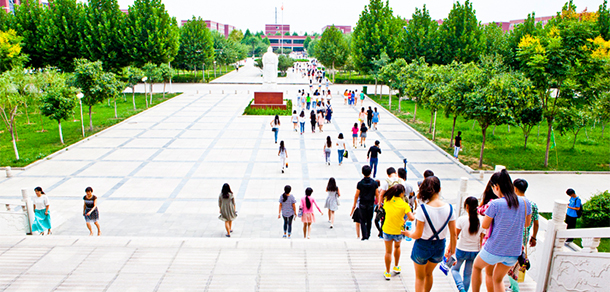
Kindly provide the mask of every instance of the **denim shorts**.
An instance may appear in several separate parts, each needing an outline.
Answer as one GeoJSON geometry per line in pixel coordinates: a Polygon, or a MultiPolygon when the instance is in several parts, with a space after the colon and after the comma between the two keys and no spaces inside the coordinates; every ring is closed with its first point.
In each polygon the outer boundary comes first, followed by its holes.
{"type": "Polygon", "coordinates": [[[492,254],[488,252],[484,249],[482,249],[479,253],[479,257],[488,264],[490,265],[494,265],[498,263],[502,263],[504,265],[509,266],[509,267],[514,265],[517,261],[518,260],[518,256],[497,256],[492,254]]]}
{"type": "Polygon", "coordinates": [[[386,234],[388,233],[383,232],[383,237],[384,241],[392,241],[392,240],[396,242],[401,242],[401,240],[405,237],[401,234],[396,235],[390,234],[386,234]]]}
{"type": "Polygon", "coordinates": [[[443,259],[445,247],[445,239],[439,240],[427,240],[419,239],[415,241],[412,249],[411,258],[413,262],[420,265],[424,265],[428,263],[428,261],[436,264],[440,263],[443,259]]]}
{"type": "Polygon", "coordinates": [[[352,137],[356,138],[357,136],[358,138],[358,134],[353,134],[352,137]]]}

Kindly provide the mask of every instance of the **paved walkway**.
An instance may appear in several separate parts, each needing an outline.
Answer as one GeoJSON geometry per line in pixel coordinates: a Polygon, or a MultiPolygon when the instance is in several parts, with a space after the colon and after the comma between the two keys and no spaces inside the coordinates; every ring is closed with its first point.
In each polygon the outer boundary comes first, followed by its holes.
{"type": "MultiPolygon", "coordinates": [[[[269,117],[243,116],[243,110],[251,100],[257,85],[174,85],[173,90],[185,93],[119,124],[8,179],[0,178],[0,199],[19,199],[22,187],[28,189],[33,196],[33,187],[42,186],[50,198],[55,236],[40,238],[30,237],[14,246],[20,239],[0,238],[0,285],[15,285],[44,284],[43,276],[50,284],[42,289],[15,286],[19,290],[49,290],[67,287],[77,291],[86,281],[94,281],[102,289],[129,284],[131,273],[138,274],[133,283],[144,290],[164,289],[164,281],[185,283],[194,280],[188,266],[181,266],[173,277],[167,267],[179,259],[190,262],[189,256],[222,265],[223,273],[237,276],[215,278],[207,269],[201,279],[209,291],[227,285],[257,284],[253,290],[285,290],[285,287],[260,288],[264,283],[277,284],[269,279],[282,279],[283,266],[277,266],[276,254],[283,254],[288,241],[281,239],[281,222],[277,218],[278,200],[285,184],[291,184],[295,197],[300,198],[308,185],[314,189],[313,195],[322,208],[326,197],[324,190],[329,177],[336,177],[342,196],[334,228],[330,230],[325,216],[318,216],[313,228],[311,244],[294,239],[298,247],[289,258],[300,263],[291,275],[304,291],[328,284],[320,290],[344,290],[333,285],[345,284],[363,290],[404,288],[401,281],[412,287],[413,271],[405,271],[408,280],[384,282],[380,273],[382,242],[376,238],[364,244],[358,241],[349,214],[362,164],[366,164],[366,148],[349,149],[350,157],[342,166],[337,166],[337,154],[333,150],[331,167],[324,164],[323,145],[326,135],[335,140],[339,133],[344,133],[350,146],[350,128],[357,119],[357,109],[343,105],[342,98],[335,96],[333,122],[324,126],[324,133],[307,132],[303,136],[293,131],[290,117],[281,117],[280,139],[287,143],[289,168],[285,174],[281,173],[269,117]],[[218,218],[217,198],[224,182],[230,184],[236,198],[239,218],[235,221],[233,239],[223,239],[223,223],[218,218]],[[82,198],[86,186],[91,186],[98,197],[102,230],[107,237],[89,240],[82,215],[82,198]],[[251,249],[227,252],[256,259],[240,262],[219,250],[241,244],[257,246],[251,249]],[[152,274],[140,272],[136,269],[163,260],[165,264],[152,274]],[[105,269],[101,261],[112,267],[98,279],[84,269],[105,269]],[[301,272],[310,258],[315,262],[311,280],[301,272]],[[352,249],[366,249],[363,262],[351,262],[361,258],[349,256],[352,249]],[[325,259],[335,257],[340,264],[332,270],[325,270],[325,259]],[[191,242],[201,249],[189,251],[187,242],[191,242]],[[164,241],[173,246],[150,246],[164,241]],[[90,258],[94,260],[92,266],[82,259],[90,258]],[[124,248],[115,246],[126,241],[124,248]],[[57,274],[47,272],[58,268],[57,274]],[[140,247],[145,254],[139,257],[140,247]]],[[[485,186],[445,153],[373,102],[366,100],[364,106],[377,106],[381,113],[379,131],[370,131],[367,140],[369,147],[376,139],[382,143],[378,177],[384,179],[387,166],[401,167],[404,158],[408,158],[408,179],[413,182],[422,179],[423,170],[432,169],[441,180],[443,196],[454,203],[461,176],[469,178],[469,193],[479,196],[485,186]]],[[[561,198],[569,179],[579,181],[579,187],[604,188],[608,183],[608,176],[540,176],[530,179],[531,196],[545,211],[555,198],[561,198]]],[[[281,85],[280,90],[287,90],[289,99],[303,86],[281,85]]],[[[404,268],[411,267],[408,257],[410,249],[406,244],[403,254],[404,268]]],[[[294,238],[302,237],[301,223],[295,222],[294,238]]],[[[447,291],[446,280],[435,286],[435,291],[447,291]]],[[[333,93],[347,86],[332,86],[333,93]]],[[[249,74],[243,68],[238,74],[249,74]]]]}

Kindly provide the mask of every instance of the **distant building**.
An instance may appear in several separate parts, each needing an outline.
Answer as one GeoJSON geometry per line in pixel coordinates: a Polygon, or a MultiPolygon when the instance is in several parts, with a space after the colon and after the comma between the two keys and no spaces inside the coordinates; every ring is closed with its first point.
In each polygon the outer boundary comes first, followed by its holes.
{"type": "MultiPolygon", "coordinates": [[[[513,20],[506,22],[495,22],[505,32],[513,30],[517,25],[522,24],[528,19],[519,19],[517,20],[513,20]]],[[[542,26],[544,26],[555,16],[545,16],[543,17],[535,17],[535,23],[542,23],[542,26]]],[[[495,23],[493,22],[489,22],[491,23],[485,23],[482,25],[487,25],[493,23],[495,23]]]]}
{"type": "MultiPolygon", "coordinates": [[[[265,37],[269,38],[270,46],[275,50],[282,48],[287,48],[293,50],[291,51],[300,52],[304,51],[304,42],[307,36],[296,36],[288,35],[290,36],[283,35],[285,36],[277,35],[266,35],[265,37]]],[[[309,37],[313,39],[313,35],[309,37]]]]}
{"type": "MultiPolygon", "coordinates": [[[[343,34],[350,33],[352,32],[352,27],[347,25],[335,25],[335,27],[339,29],[343,34]]],[[[327,25],[322,28],[322,33],[328,28],[329,28],[333,25],[327,25]]]]}
{"type": "Polygon", "coordinates": [[[289,33],[290,31],[290,25],[288,24],[266,24],[265,27],[265,35],[274,35],[278,33],[281,34],[289,33]]]}
{"type": "MultiPolygon", "coordinates": [[[[232,31],[236,29],[233,25],[224,24],[209,20],[205,20],[206,26],[209,30],[218,32],[225,36],[225,38],[229,38],[228,37],[231,32],[232,31]]],[[[182,20],[180,23],[181,26],[188,22],[190,20],[182,20]]]]}

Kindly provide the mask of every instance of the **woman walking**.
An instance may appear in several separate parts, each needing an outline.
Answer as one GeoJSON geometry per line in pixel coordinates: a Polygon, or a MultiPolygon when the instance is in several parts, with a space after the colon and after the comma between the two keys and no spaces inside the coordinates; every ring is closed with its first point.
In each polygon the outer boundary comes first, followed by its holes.
{"type": "Polygon", "coordinates": [[[317,119],[318,127],[320,132],[323,132],[324,118],[323,110],[318,110],[317,119]]]}
{"type": "Polygon", "coordinates": [[[284,234],[282,238],[291,237],[292,227],[292,223],[295,218],[296,212],[296,200],[294,196],[290,195],[291,189],[291,185],[286,185],[284,188],[284,193],[280,196],[279,203],[279,209],[278,220],[281,216],[284,222],[283,227],[284,234]]]}
{"type": "Polygon", "coordinates": [[[34,206],[34,214],[35,216],[34,221],[32,224],[32,232],[38,232],[42,235],[44,235],[44,231],[47,230],[47,235],[51,235],[51,221],[50,214],[49,210],[50,204],[48,197],[44,192],[41,187],[37,187],[34,189],[37,196],[32,198],[34,206]]]}
{"type": "Polygon", "coordinates": [[[315,133],[315,131],[317,120],[316,114],[314,110],[311,110],[310,115],[310,121],[311,125],[312,133],[315,133]]]}
{"type": "Polygon", "coordinates": [[[371,106],[369,106],[366,112],[367,124],[368,128],[371,129],[372,127],[372,120],[374,111],[373,111],[371,106]]]}
{"type": "Polygon", "coordinates": [[[293,129],[296,133],[297,129],[298,119],[298,115],[296,110],[293,110],[292,118],[291,119],[293,123],[293,129]]]}
{"type": "Polygon", "coordinates": [[[305,127],[305,121],[306,123],[305,114],[303,110],[302,110],[298,118],[298,119],[300,126],[300,134],[303,135],[305,127]]]}
{"type": "Polygon", "coordinates": [[[365,148],[366,148],[366,144],[365,143],[367,135],[368,128],[366,126],[364,122],[361,123],[360,134],[361,140],[359,144],[365,148]]]}
{"type": "Polygon", "coordinates": [[[279,131],[280,122],[279,115],[275,115],[274,119],[273,120],[270,124],[274,133],[275,140],[275,144],[277,144],[278,135],[279,131]]]}
{"type": "Polygon", "coordinates": [[[219,196],[218,202],[220,210],[220,214],[219,219],[225,222],[225,227],[227,234],[224,236],[229,237],[232,231],[233,233],[232,226],[232,222],[236,219],[237,215],[234,196],[232,192],[228,183],[224,183],[222,187],[221,193],[219,196]]]}
{"type": "Polygon", "coordinates": [[[530,224],[531,216],[531,203],[524,198],[520,199],[515,193],[512,181],[507,171],[503,169],[502,171],[494,173],[490,179],[491,186],[498,199],[491,201],[481,225],[483,229],[493,226],[493,230],[474,262],[472,278],[473,291],[478,292],[482,283],[482,270],[485,269],[487,291],[492,292],[504,291],[503,278],[517,261],[523,250],[523,230],[530,224]]]}
{"type": "Polygon", "coordinates": [[[302,216],[303,228],[304,238],[310,239],[311,228],[311,224],[315,221],[315,217],[313,209],[314,204],[322,216],[324,214],[320,209],[315,200],[311,195],[313,193],[313,189],[310,187],[308,187],[305,192],[305,197],[302,198],[301,201],[300,209],[302,209],[302,216]]]}
{"type": "Polygon", "coordinates": [[[347,88],[344,93],[344,105],[347,105],[348,102],[349,92],[347,88]]]}
{"type": "Polygon", "coordinates": [[[331,123],[331,119],[333,110],[331,105],[330,100],[327,101],[326,110],[326,119],[327,123],[331,123]]]}
{"type": "Polygon", "coordinates": [[[352,129],[353,144],[353,148],[356,148],[356,142],[358,135],[359,128],[358,127],[358,123],[354,123],[354,125],[352,129]]]}
{"type": "Polygon", "coordinates": [[[377,129],[377,124],[379,121],[379,111],[378,113],[376,106],[374,109],[372,121],[373,125],[373,127],[376,131],[377,129]]]}
{"type": "Polygon", "coordinates": [[[334,225],[335,213],[338,210],[340,193],[339,189],[337,186],[336,181],[332,176],[329,180],[326,188],[327,196],[324,208],[328,208],[328,214],[330,226],[330,229],[333,229],[334,225]]]}
{"type": "Polygon", "coordinates": [[[285,147],[285,146],[283,139],[280,143],[278,154],[278,155],[280,158],[281,168],[281,172],[284,173],[284,170],[287,164],[286,163],[287,155],[287,151],[285,147]]]}
{"type": "Polygon", "coordinates": [[[450,269],[457,287],[460,292],[465,292],[469,290],[473,263],[480,250],[482,243],[482,230],[479,218],[477,213],[478,201],[476,198],[471,196],[466,199],[464,204],[464,208],[468,214],[457,219],[456,228],[456,232],[458,239],[456,253],[457,263],[450,269]],[[460,274],[460,268],[464,262],[463,278],[460,274]]]}
{"type": "Polygon", "coordinates": [[[364,106],[363,108],[362,106],[361,111],[358,116],[359,122],[360,123],[365,123],[366,121],[366,114],[364,106]]]}
{"type": "Polygon", "coordinates": [[[390,280],[391,275],[390,270],[392,255],[392,251],[394,251],[394,256],[395,264],[392,270],[395,274],[400,274],[401,270],[399,265],[399,261],[401,254],[401,242],[404,237],[401,233],[401,230],[404,229],[406,215],[410,220],[414,220],[415,218],[411,211],[410,206],[404,201],[405,189],[402,184],[396,184],[384,192],[383,198],[384,198],[383,208],[385,211],[385,219],[382,227],[384,243],[385,243],[385,263],[386,269],[384,274],[385,280],[390,280]]]}
{"type": "Polygon", "coordinates": [[[93,234],[91,223],[94,223],[97,228],[98,236],[101,236],[101,229],[99,223],[99,213],[97,205],[97,197],[93,194],[93,190],[90,186],[85,189],[86,194],[83,198],[84,202],[83,216],[84,216],[88,230],[90,231],[90,236],[94,235],[93,234]]]}
{"type": "Polygon", "coordinates": [[[339,167],[340,165],[341,167],[344,156],[345,150],[346,152],[346,147],[343,134],[341,132],[338,137],[337,143],[336,143],[338,151],[338,157],[339,167]]]}
{"type": "Polygon", "coordinates": [[[435,268],[443,259],[443,254],[446,258],[450,258],[455,252],[457,238],[455,227],[455,216],[451,205],[443,202],[439,194],[441,187],[440,180],[435,176],[431,176],[424,179],[419,189],[418,197],[423,203],[415,216],[416,222],[416,226],[414,231],[403,231],[402,234],[416,240],[412,249],[411,258],[414,263],[416,276],[415,287],[415,292],[431,291],[433,283],[433,272],[435,268]],[[446,238],[448,231],[450,234],[450,245],[445,253],[446,238]]]}
{"type": "Polygon", "coordinates": [[[332,149],[332,142],[330,136],[327,136],[326,141],[324,145],[325,161],[327,165],[330,165],[330,157],[332,149]]]}
{"type": "Polygon", "coordinates": [[[326,98],[329,103],[332,98],[332,95],[331,90],[327,90],[327,93],[326,98]]]}

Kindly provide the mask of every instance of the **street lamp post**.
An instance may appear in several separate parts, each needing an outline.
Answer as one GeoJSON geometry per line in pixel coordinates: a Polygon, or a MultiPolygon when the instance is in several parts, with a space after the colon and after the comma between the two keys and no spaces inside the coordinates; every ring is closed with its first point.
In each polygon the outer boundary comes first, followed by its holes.
{"type": "Polygon", "coordinates": [[[214,61],[214,75],[216,79],[216,63],[218,62],[214,61]]]}
{"type": "Polygon", "coordinates": [[[202,63],[202,69],[203,67],[202,72],[202,83],[205,83],[205,63],[206,62],[202,63]]]}
{"type": "Polygon", "coordinates": [[[82,100],[82,99],[84,96],[85,95],[81,92],[80,91],[77,95],[78,101],[79,99],[80,112],[81,126],[83,139],[85,136],[84,124],[83,117],[82,100]]]}
{"type": "Polygon", "coordinates": [[[147,84],[146,82],[148,78],[146,76],[142,78],[142,80],[144,83],[145,96],[146,108],[148,108],[147,90],[147,84]]]}

